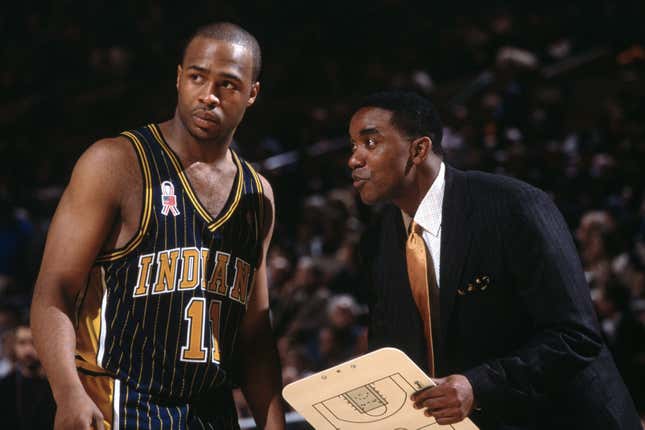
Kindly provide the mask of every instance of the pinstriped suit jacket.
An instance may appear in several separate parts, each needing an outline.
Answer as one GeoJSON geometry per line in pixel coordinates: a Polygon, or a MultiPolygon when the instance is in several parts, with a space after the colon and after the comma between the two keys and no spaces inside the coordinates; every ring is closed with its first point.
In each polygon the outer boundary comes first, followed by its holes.
{"type": "MultiPolygon", "coordinates": [[[[483,429],[640,429],[639,420],[632,401],[601,337],[588,288],[570,232],[559,211],[544,192],[515,179],[478,172],[463,172],[447,166],[442,220],[440,307],[441,321],[439,340],[435,339],[438,375],[463,374],[470,380],[480,410],[470,417],[483,429]]],[[[392,346],[402,349],[422,368],[426,368],[426,349],[421,321],[410,292],[405,259],[405,233],[399,209],[391,205],[384,208],[376,222],[365,234],[361,246],[364,281],[359,294],[367,298],[370,308],[369,349],[392,346]]]]}

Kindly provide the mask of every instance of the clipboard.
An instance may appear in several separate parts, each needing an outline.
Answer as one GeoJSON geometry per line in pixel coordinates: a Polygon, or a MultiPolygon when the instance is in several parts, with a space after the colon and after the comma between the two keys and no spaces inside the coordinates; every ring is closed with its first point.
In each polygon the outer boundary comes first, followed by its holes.
{"type": "Polygon", "coordinates": [[[285,386],[282,393],[287,402],[317,430],[358,430],[362,429],[385,430],[479,430],[469,418],[452,425],[439,425],[433,417],[426,417],[423,409],[415,409],[409,395],[415,392],[435,384],[406,354],[395,348],[382,348],[299,380],[285,386]]]}

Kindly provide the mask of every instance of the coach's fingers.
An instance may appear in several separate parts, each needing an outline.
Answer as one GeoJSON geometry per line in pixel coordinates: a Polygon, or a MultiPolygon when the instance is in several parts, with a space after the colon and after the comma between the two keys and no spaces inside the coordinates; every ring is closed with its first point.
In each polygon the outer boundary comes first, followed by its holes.
{"type": "Polygon", "coordinates": [[[443,415],[439,416],[434,415],[436,422],[441,425],[445,425],[454,424],[463,420],[463,418],[458,410],[452,409],[447,415],[443,415]]]}
{"type": "Polygon", "coordinates": [[[445,396],[435,398],[430,398],[425,400],[421,402],[415,403],[414,407],[418,409],[425,408],[434,415],[435,412],[454,408],[459,408],[460,404],[456,399],[445,396]]]}
{"type": "Polygon", "coordinates": [[[437,397],[442,396],[441,392],[436,391],[438,386],[431,386],[416,392],[411,395],[411,400],[416,403],[420,403],[428,399],[437,397]]]}
{"type": "Polygon", "coordinates": [[[424,415],[428,417],[434,417],[437,423],[441,425],[445,425],[452,424],[462,421],[465,417],[463,416],[458,404],[456,406],[453,401],[453,406],[443,407],[445,408],[427,409],[424,411],[424,415]]]}
{"type": "Polygon", "coordinates": [[[433,409],[436,408],[443,408],[451,406],[454,406],[454,396],[449,396],[450,393],[445,386],[437,385],[420,392],[415,393],[412,397],[414,403],[414,407],[418,409],[424,407],[433,409]]]}

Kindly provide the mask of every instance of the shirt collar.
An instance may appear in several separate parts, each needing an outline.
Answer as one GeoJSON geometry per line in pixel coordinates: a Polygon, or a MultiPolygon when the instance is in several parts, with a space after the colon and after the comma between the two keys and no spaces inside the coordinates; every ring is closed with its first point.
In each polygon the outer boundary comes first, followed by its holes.
{"type": "Polygon", "coordinates": [[[439,236],[442,218],[442,208],[445,186],[445,165],[442,161],[438,174],[430,188],[422,200],[415,214],[414,221],[422,227],[426,231],[435,237],[439,236]]]}

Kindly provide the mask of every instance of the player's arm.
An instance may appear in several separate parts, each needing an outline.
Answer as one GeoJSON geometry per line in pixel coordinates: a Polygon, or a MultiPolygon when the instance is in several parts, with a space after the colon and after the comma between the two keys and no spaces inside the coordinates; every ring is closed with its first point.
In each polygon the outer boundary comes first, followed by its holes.
{"type": "Polygon", "coordinates": [[[242,325],[239,351],[242,362],[241,381],[241,387],[253,414],[258,429],[285,429],[284,413],[281,397],[281,369],[269,318],[269,308],[268,285],[266,269],[266,256],[273,231],[274,213],[273,193],[269,184],[265,179],[261,177],[266,202],[265,207],[270,208],[265,215],[265,226],[262,261],[256,273],[253,289],[242,325]]]}
{"type": "Polygon", "coordinates": [[[75,333],[73,312],[75,298],[86,281],[90,268],[111,230],[118,212],[120,195],[116,175],[118,154],[112,141],[99,141],[88,149],[77,162],[68,185],[62,196],[50,226],[39,273],[35,287],[31,311],[31,322],[35,344],[48,378],[57,404],[56,429],[88,429],[94,420],[96,428],[103,429],[103,420],[100,411],[87,395],[82,386],[75,367],[75,333]]]}

